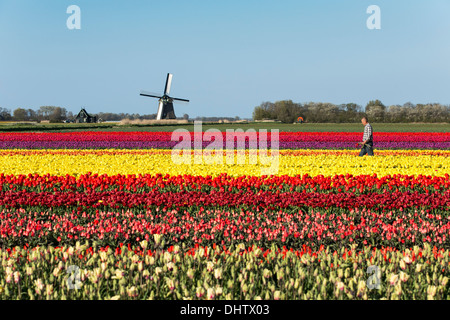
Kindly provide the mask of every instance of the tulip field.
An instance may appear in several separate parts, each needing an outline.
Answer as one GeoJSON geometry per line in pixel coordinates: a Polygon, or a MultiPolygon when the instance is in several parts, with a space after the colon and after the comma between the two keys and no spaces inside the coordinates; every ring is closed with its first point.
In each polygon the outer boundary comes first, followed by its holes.
{"type": "MultiPolygon", "coordinates": [[[[253,145],[251,138],[245,142],[244,163],[205,163],[175,164],[171,156],[177,141],[172,141],[170,132],[46,132],[42,133],[0,133],[0,299],[109,299],[208,299],[290,300],[317,299],[448,299],[450,295],[450,133],[406,132],[374,132],[375,157],[359,157],[355,143],[361,140],[362,133],[342,132],[279,132],[279,165],[277,174],[261,175],[261,163],[249,163],[253,145]]],[[[273,147],[269,131],[267,146],[273,147]]],[[[211,142],[202,142],[203,149],[211,142]]]]}

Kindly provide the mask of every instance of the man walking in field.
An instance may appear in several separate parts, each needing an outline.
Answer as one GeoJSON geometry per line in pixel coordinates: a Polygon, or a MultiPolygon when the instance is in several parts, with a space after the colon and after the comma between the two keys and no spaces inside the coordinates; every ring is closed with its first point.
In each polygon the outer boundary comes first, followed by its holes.
{"type": "Polygon", "coordinates": [[[368,153],[369,157],[374,155],[373,150],[373,132],[372,127],[369,123],[367,117],[363,117],[361,121],[364,126],[363,142],[362,143],[361,142],[362,148],[359,155],[361,157],[368,153]]]}

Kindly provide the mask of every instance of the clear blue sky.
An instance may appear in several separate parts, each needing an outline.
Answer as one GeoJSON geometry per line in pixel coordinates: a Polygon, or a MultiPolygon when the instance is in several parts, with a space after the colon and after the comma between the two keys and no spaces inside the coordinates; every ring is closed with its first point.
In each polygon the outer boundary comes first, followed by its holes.
{"type": "Polygon", "coordinates": [[[433,102],[450,104],[450,0],[373,0],[320,0],[302,1],[234,0],[222,1],[200,0],[181,1],[115,0],[106,1],[78,0],[0,0],[0,106],[12,110],[19,107],[37,109],[43,105],[62,106],[75,113],[84,105],[92,113],[103,112],[156,113],[157,100],[138,96],[141,89],[156,92],[163,92],[166,73],[174,73],[171,95],[192,100],[189,105],[175,105],[176,116],[187,113],[191,116],[230,116],[251,117],[253,108],[262,102],[290,99],[296,102],[331,102],[336,104],[354,102],[364,106],[369,100],[380,99],[385,105],[433,102]],[[73,3],[81,8],[81,30],[70,30],[66,27],[67,7],[73,3]],[[381,30],[369,30],[366,26],[368,5],[378,5],[381,9],[381,30]]]}

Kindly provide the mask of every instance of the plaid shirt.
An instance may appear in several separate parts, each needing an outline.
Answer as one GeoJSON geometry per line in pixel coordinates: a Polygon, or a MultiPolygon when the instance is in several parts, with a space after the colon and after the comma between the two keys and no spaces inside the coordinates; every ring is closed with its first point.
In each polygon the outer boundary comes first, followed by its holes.
{"type": "Polygon", "coordinates": [[[372,135],[373,131],[371,125],[368,123],[367,123],[364,128],[363,141],[370,140],[367,142],[369,142],[373,141],[373,137],[372,135]]]}

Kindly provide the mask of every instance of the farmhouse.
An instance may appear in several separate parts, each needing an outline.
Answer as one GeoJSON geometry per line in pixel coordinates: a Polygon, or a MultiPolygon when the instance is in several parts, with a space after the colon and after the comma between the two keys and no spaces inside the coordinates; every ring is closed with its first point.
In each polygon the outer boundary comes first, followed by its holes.
{"type": "Polygon", "coordinates": [[[89,114],[87,112],[83,107],[77,116],[76,115],[75,122],[78,123],[95,123],[97,122],[97,118],[96,116],[92,116],[89,114]]]}

